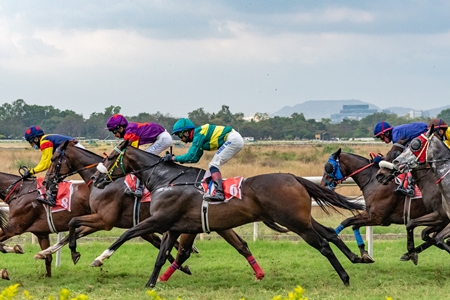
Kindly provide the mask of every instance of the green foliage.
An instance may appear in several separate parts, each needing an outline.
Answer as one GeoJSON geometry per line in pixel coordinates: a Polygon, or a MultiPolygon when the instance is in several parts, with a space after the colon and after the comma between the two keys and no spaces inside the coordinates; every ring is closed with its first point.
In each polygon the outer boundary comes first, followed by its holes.
{"type": "MultiPolygon", "coordinates": [[[[199,108],[187,113],[188,117],[198,126],[208,123],[222,125],[229,125],[236,129],[242,136],[253,137],[257,140],[308,140],[315,139],[315,135],[326,131],[331,138],[349,139],[351,138],[372,137],[374,125],[380,121],[388,121],[392,126],[418,121],[428,122],[430,118],[418,118],[412,119],[407,116],[399,116],[395,114],[377,113],[370,115],[360,121],[352,120],[345,120],[338,124],[331,124],[330,119],[324,118],[319,122],[313,119],[306,119],[303,113],[295,113],[288,117],[276,116],[272,118],[266,113],[256,113],[251,121],[244,121],[244,113],[232,113],[228,105],[222,105],[221,109],[215,113],[205,112],[203,108],[199,108]]],[[[51,106],[28,105],[22,98],[10,103],[4,103],[0,108],[0,137],[11,139],[22,139],[25,129],[32,125],[40,125],[46,133],[58,133],[75,137],[83,136],[89,139],[115,139],[105,128],[106,121],[111,115],[122,111],[120,106],[108,106],[102,113],[94,112],[86,119],[82,115],[70,110],[60,110],[51,106]]],[[[170,131],[173,125],[178,119],[170,115],[157,112],[153,114],[142,112],[135,116],[126,116],[130,121],[139,122],[156,122],[170,131]]],[[[449,122],[450,118],[450,109],[445,109],[438,116],[449,122]]]]}

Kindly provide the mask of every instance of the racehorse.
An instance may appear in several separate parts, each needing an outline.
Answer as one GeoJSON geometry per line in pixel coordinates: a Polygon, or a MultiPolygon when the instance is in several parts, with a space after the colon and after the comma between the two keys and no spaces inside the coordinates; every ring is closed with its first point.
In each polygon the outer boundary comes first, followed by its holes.
{"type": "MultiPolygon", "coordinates": [[[[7,223],[2,225],[0,233],[0,243],[14,236],[27,232],[33,233],[37,238],[41,249],[47,249],[50,245],[49,234],[57,232],[67,231],[69,222],[73,217],[90,213],[89,203],[87,195],[88,187],[83,183],[74,183],[76,189],[86,193],[72,196],[70,211],[66,209],[60,209],[54,212],[52,208],[37,201],[39,194],[36,180],[23,180],[21,176],[0,172],[0,197],[9,207],[9,219],[7,223]]],[[[51,272],[52,254],[45,255],[46,277],[51,277],[51,272]]],[[[1,252],[6,252],[5,248],[0,246],[1,252]]]]}
{"type": "MultiPolygon", "coordinates": [[[[123,177],[113,183],[108,189],[99,189],[90,185],[90,200],[91,214],[77,217],[72,219],[69,224],[69,235],[59,243],[50,248],[36,254],[37,259],[46,254],[57,251],[68,242],[71,250],[74,263],[79,260],[80,254],[76,250],[76,239],[99,230],[109,230],[114,227],[130,228],[139,222],[135,218],[141,221],[150,216],[150,202],[139,202],[132,197],[124,193],[125,185],[123,177]],[[138,216],[133,215],[138,212],[138,216]]],[[[49,189],[68,176],[79,173],[85,182],[89,182],[96,169],[94,167],[104,158],[88,150],[76,147],[73,141],[67,141],[56,150],[52,158],[52,163],[47,172],[45,183],[49,189]]],[[[218,232],[221,236],[241,254],[245,257],[255,272],[256,279],[260,280],[264,277],[264,273],[254,258],[246,242],[233,230],[229,229],[218,232]]],[[[182,235],[180,251],[189,257],[196,234],[182,235]],[[186,243],[190,246],[185,247],[186,243]]],[[[152,232],[143,234],[142,237],[159,249],[160,245],[160,238],[152,232]]],[[[182,267],[173,257],[169,256],[169,261],[176,264],[184,272],[190,274],[189,267],[182,267]]],[[[188,180],[197,180],[192,175],[199,176],[204,173],[190,173],[182,178],[188,180]]],[[[170,278],[170,272],[161,278],[164,282],[170,278]]],[[[277,231],[286,232],[288,231],[273,225],[277,231]]],[[[271,228],[271,224],[266,224],[271,228]]]]}
{"type": "MultiPolygon", "coordinates": [[[[430,166],[431,170],[434,175],[431,185],[438,188],[443,197],[442,202],[442,208],[450,219],[450,188],[449,190],[450,178],[448,175],[450,172],[450,150],[436,135],[431,127],[431,129],[426,135],[422,134],[422,135],[412,140],[410,146],[400,155],[393,161],[394,168],[402,172],[406,172],[410,169],[415,170],[426,165],[430,166]]],[[[434,237],[437,245],[443,248],[450,253],[450,246],[444,242],[444,239],[450,236],[450,223],[434,237]]]]}
{"type": "Polygon", "coordinates": [[[360,233],[360,227],[365,226],[388,226],[392,224],[407,224],[408,219],[419,217],[427,213],[426,209],[421,198],[412,200],[408,197],[393,192],[398,186],[391,181],[386,185],[383,185],[378,182],[375,177],[379,169],[377,164],[364,157],[354,154],[341,152],[341,147],[336,152],[332,154],[324,167],[324,173],[321,184],[333,190],[338,184],[351,177],[361,190],[364,198],[366,210],[355,216],[350,217],[344,220],[335,230],[338,235],[345,227],[352,226],[353,231],[362,257],[370,257],[368,253],[365,249],[365,245],[360,233]]]}
{"type": "MultiPolygon", "coordinates": [[[[427,165],[422,166],[411,170],[412,177],[415,183],[419,188],[422,194],[422,200],[427,210],[427,214],[417,218],[411,218],[406,226],[407,234],[407,252],[402,256],[401,260],[412,260],[415,265],[418,261],[418,254],[432,245],[440,246],[432,236],[440,231],[449,223],[449,219],[445,210],[442,205],[442,195],[434,182],[435,180],[431,170],[427,165]],[[426,242],[415,248],[414,243],[414,229],[419,226],[427,226],[422,230],[421,237],[426,242]]],[[[381,183],[388,184],[397,173],[391,162],[399,156],[406,149],[407,140],[401,140],[395,143],[386,155],[383,161],[380,162],[380,169],[377,174],[377,180],[381,183]]]]}
{"type": "Polygon", "coordinates": [[[93,181],[97,187],[104,187],[116,179],[132,171],[143,182],[152,194],[151,216],[136,226],[128,230],[96,259],[100,260],[110,255],[126,241],[144,232],[153,231],[157,228],[167,232],[163,237],[162,244],[156,261],[154,270],[146,286],[154,287],[161,269],[165,262],[167,252],[181,233],[197,233],[223,230],[258,221],[275,222],[298,234],[309,244],[327,258],[345,285],[349,285],[349,277],[329,246],[329,240],[336,244],[353,263],[364,263],[362,259],[350,251],[331,228],[326,228],[311,217],[312,197],[324,211],[328,212],[327,207],[335,209],[332,205],[353,211],[363,209],[362,205],[351,201],[347,198],[305,179],[291,174],[279,173],[258,175],[244,179],[240,189],[242,197],[234,198],[227,202],[211,203],[203,200],[204,193],[193,182],[184,180],[185,174],[198,172],[197,168],[187,167],[171,162],[166,162],[159,157],[130,146],[125,140],[108,156],[104,163],[97,167],[99,171],[93,177],[93,181]]]}

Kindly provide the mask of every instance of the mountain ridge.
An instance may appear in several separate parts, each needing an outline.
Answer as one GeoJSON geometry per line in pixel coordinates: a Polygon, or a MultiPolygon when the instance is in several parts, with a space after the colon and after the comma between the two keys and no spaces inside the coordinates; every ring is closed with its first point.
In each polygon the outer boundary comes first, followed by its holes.
{"type": "Polygon", "coordinates": [[[271,115],[271,117],[278,116],[285,117],[289,117],[294,113],[303,113],[306,119],[311,119],[320,120],[323,118],[330,118],[332,114],[337,114],[343,109],[343,105],[360,105],[364,104],[369,105],[369,109],[375,109],[379,112],[386,111],[397,114],[399,116],[403,116],[412,111],[421,111],[429,114],[429,117],[436,117],[441,111],[450,107],[450,105],[426,110],[419,110],[408,107],[402,107],[394,106],[385,108],[381,108],[371,103],[355,99],[348,99],[346,100],[310,100],[291,106],[285,106],[271,115]]]}

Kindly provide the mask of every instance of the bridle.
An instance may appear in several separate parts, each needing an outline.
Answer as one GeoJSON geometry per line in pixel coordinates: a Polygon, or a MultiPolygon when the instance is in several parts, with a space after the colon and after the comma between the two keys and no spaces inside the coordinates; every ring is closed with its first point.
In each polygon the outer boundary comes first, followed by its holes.
{"type": "MultiPolygon", "coordinates": [[[[325,175],[323,178],[326,185],[329,189],[333,190],[336,186],[349,178],[374,165],[374,163],[372,162],[356,170],[349,175],[345,176],[342,173],[340,165],[339,158],[334,158],[334,155],[331,155],[326,164],[325,163],[324,174],[325,175]],[[333,179],[331,180],[327,180],[327,177],[333,179]]],[[[361,185],[361,189],[367,184],[370,180],[362,186],[361,185]]]]}

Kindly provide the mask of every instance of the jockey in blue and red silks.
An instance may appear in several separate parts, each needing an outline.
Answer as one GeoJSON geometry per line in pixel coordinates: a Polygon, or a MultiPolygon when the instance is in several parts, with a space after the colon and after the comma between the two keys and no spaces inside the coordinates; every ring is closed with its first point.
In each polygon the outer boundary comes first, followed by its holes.
{"type": "MultiPolygon", "coordinates": [[[[396,143],[401,140],[407,140],[406,147],[411,141],[411,140],[427,132],[428,128],[428,124],[421,122],[415,122],[408,124],[404,124],[392,127],[389,123],[383,121],[376,124],[374,128],[374,137],[380,139],[386,143],[396,143]]],[[[411,175],[409,172],[407,177],[408,181],[408,184],[406,188],[402,184],[395,190],[409,196],[414,196],[414,184],[411,177],[411,175]]]]}
{"type": "MultiPolygon", "coordinates": [[[[41,172],[46,171],[50,167],[51,163],[51,159],[56,149],[62,144],[67,141],[71,141],[72,140],[76,141],[76,146],[81,148],[85,148],[72,137],[56,134],[44,134],[44,131],[38,126],[30,126],[25,132],[24,137],[30,144],[35,150],[40,150],[42,154],[40,162],[33,168],[27,170],[23,176],[24,179],[29,178],[34,175],[41,172]]],[[[36,199],[51,206],[56,206],[56,198],[57,190],[53,191],[48,191],[46,195],[36,199]]]]}
{"type": "MultiPolygon", "coordinates": [[[[147,123],[129,122],[122,114],[115,114],[109,118],[107,122],[107,129],[114,134],[115,137],[124,139],[129,141],[133,147],[137,148],[141,145],[150,144],[148,148],[144,151],[157,155],[172,145],[172,138],[171,136],[164,127],[156,123],[145,122],[147,123]]],[[[132,196],[142,197],[142,191],[143,187],[138,181],[136,184],[136,191],[125,191],[132,196]]]]}

